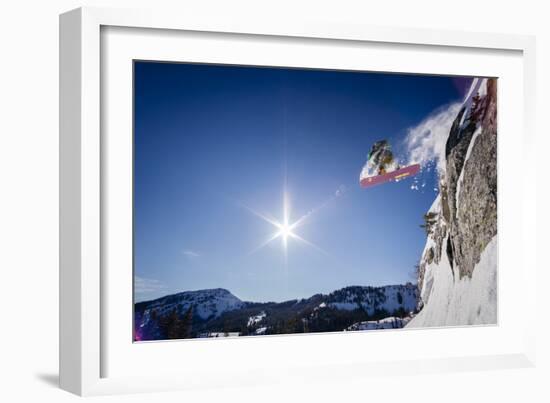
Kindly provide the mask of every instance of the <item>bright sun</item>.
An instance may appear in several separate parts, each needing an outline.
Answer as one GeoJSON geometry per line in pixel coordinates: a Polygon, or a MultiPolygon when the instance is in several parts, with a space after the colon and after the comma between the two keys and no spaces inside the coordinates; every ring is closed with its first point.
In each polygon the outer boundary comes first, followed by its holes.
{"type": "Polygon", "coordinates": [[[290,226],[283,224],[280,228],[280,233],[283,238],[287,238],[292,235],[291,228],[290,226]]]}
{"type": "Polygon", "coordinates": [[[270,216],[262,214],[248,207],[249,210],[256,215],[277,228],[277,231],[264,242],[257,247],[252,252],[262,248],[276,239],[281,237],[284,254],[287,254],[289,238],[295,239],[312,247],[326,254],[326,252],[315,245],[304,239],[295,233],[294,231],[298,226],[302,225],[305,220],[310,214],[306,214],[299,219],[292,223],[289,223],[290,213],[290,206],[288,196],[286,192],[284,192],[283,205],[283,217],[282,221],[278,221],[270,216]]]}

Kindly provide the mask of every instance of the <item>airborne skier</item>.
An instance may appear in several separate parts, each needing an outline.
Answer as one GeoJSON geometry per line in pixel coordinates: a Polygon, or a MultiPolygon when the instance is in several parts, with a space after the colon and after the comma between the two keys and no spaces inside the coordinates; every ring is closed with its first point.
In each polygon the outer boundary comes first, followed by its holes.
{"type": "Polygon", "coordinates": [[[414,164],[401,169],[391,150],[391,147],[387,140],[380,140],[373,144],[367,158],[367,162],[363,168],[360,177],[360,183],[362,187],[368,187],[383,183],[390,181],[397,181],[416,174],[420,168],[420,164],[414,164]]]}
{"type": "Polygon", "coordinates": [[[368,162],[371,166],[375,168],[378,175],[383,175],[389,170],[400,169],[397,165],[395,169],[392,169],[395,162],[391,148],[387,140],[382,140],[375,142],[372,146],[368,156],[368,162]]]}

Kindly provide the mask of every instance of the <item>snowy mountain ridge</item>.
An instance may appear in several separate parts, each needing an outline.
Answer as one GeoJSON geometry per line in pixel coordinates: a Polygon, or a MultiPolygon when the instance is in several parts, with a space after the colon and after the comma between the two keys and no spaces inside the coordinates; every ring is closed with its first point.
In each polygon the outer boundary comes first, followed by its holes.
{"type": "MultiPolygon", "coordinates": [[[[405,285],[392,285],[376,287],[368,286],[352,286],[333,291],[329,294],[317,294],[310,297],[280,302],[258,302],[242,301],[226,289],[212,289],[183,292],[135,304],[135,314],[134,323],[136,340],[155,340],[165,338],[162,328],[164,323],[175,315],[180,318],[189,317],[195,335],[239,332],[250,335],[292,333],[303,331],[341,331],[356,323],[367,320],[378,320],[392,316],[406,317],[417,307],[418,291],[416,285],[409,283],[405,285]]],[[[395,320],[390,325],[396,327],[407,322],[395,320]]]]}
{"type": "MultiPolygon", "coordinates": [[[[370,286],[351,286],[336,290],[327,295],[320,294],[306,299],[285,301],[280,303],[296,302],[296,304],[305,302],[312,298],[320,297],[323,302],[322,307],[329,306],[333,308],[342,310],[365,309],[370,315],[376,310],[384,309],[391,312],[397,309],[414,310],[417,300],[417,286],[409,283],[404,285],[370,286]]],[[[179,312],[183,312],[193,306],[195,315],[203,319],[207,319],[211,317],[218,317],[225,312],[242,308],[249,304],[254,304],[254,302],[246,302],[241,300],[226,289],[217,288],[192,291],[187,291],[162,297],[155,300],[137,303],[136,306],[146,306],[146,310],[155,310],[158,315],[162,316],[171,312],[175,309],[179,312]]],[[[261,310],[256,316],[250,317],[251,323],[259,322],[266,314],[261,310]]]]}
{"type": "Polygon", "coordinates": [[[225,312],[243,307],[246,304],[227,290],[222,288],[210,289],[192,291],[187,291],[159,298],[155,300],[138,303],[135,305],[147,305],[146,313],[155,309],[157,315],[162,316],[169,314],[175,309],[180,314],[193,307],[193,314],[198,316],[203,319],[207,319],[213,317],[218,317],[225,312]]]}

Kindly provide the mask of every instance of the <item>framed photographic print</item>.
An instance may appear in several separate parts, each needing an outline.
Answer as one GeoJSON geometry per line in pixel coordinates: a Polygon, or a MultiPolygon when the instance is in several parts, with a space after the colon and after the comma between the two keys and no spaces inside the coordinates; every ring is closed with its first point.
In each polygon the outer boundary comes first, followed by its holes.
{"type": "Polygon", "coordinates": [[[434,76],[404,74],[134,61],[134,341],[389,329],[409,327],[497,324],[497,78],[434,76]]]}
{"type": "Polygon", "coordinates": [[[304,25],[241,21],[235,25],[136,11],[81,9],[61,15],[61,214],[60,377],[62,387],[77,394],[99,394],[260,383],[283,370],[287,381],[305,368],[312,379],[326,378],[327,367],[346,374],[514,367],[531,365],[533,353],[529,320],[519,326],[514,319],[522,308],[514,303],[519,288],[529,304],[536,265],[527,237],[534,225],[531,186],[534,177],[518,170],[516,161],[532,147],[530,97],[534,88],[532,38],[519,36],[381,29],[314,22],[304,25]]]}

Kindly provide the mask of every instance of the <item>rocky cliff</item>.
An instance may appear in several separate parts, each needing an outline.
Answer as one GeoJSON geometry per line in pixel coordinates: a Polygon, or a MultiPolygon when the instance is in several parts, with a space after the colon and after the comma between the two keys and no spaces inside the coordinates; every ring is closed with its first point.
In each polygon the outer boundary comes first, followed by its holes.
{"type": "Polygon", "coordinates": [[[434,326],[496,323],[497,210],[497,79],[475,79],[453,124],[446,143],[445,158],[440,174],[439,194],[426,216],[427,241],[419,264],[418,281],[421,296],[419,306],[421,311],[407,326],[434,326]]]}

